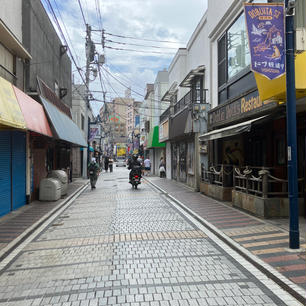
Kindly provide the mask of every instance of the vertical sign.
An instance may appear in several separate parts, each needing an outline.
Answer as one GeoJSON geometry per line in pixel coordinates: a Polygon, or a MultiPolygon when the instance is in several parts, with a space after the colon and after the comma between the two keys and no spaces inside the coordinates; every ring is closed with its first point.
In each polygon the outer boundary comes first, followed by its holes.
{"type": "Polygon", "coordinates": [[[256,72],[272,80],[281,76],[285,73],[286,69],[285,64],[285,52],[284,7],[284,3],[259,4],[245,3],[244,6],[250,53],[251,55],[251,69],[256,72]]]}

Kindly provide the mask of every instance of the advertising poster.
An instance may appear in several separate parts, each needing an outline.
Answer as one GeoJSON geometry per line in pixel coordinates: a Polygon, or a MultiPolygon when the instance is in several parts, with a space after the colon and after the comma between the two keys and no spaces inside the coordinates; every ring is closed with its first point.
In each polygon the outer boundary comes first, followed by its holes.
{"type": "Polygon", "coordinates": [[[245,3],[244,6],[250,53],[251,55],[251,69],[255,72],[259,73],[271,80],[281,76],[286,72],[285,61],[285,32],[284,25],[285,27],[284,4],[282,3],[258,4],[245,3]]]}

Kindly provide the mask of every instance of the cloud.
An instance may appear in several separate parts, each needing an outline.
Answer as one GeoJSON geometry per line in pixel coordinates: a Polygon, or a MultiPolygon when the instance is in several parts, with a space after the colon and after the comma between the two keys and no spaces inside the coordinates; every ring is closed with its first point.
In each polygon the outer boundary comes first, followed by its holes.
{"type": "MultiPolygon", "coordinates": [[[[106,34],[106,39],[128,44],[127,45],[116,44],[112,42],[106,42],[106,46],[114,48],[161,52],[161,54],[119,50],[105,49],[106,62],[105,67],[109,72],[122,81],[125,87],[109,76],[103,75],[103,86],[109,92],[108,97],[115,97],[116,93],[123,94],[126,88],[129,87],[145,94],[146,83],[154,83],[158,71],[168,67],[177,50],[168,48],[185,47],[189,38],[206,10],[208,0],[105,0],[101,1],[91,0],[80,0],[86,22],[95,30],[101,29],[101,24],[107,33],[144,39],[157,40],[153,41],[139,40],[117,37],[106,34]],[[96,3],[100,3],[100,9],[102,20],[100,20],[96,3]],[[178,42],[177,44],[156,42],[161,40],[178,42]],[[143,46],[128,45],[130,44],[138,44],[143,46]],[[151,48],[156,46],[161,48],[151,48]]],[[[53,6],[78,67],[82,67],[85,73],[84,66],[86,65],[85,46],[86,29],[78,2],[74,0],[58,1],[60,0],[52,0],[53,6]]],[[[91,90],[102,90],[99,78],[89,84],[91,90]]],[[[102,39],[102,32],[94,31],[92,35],[93,42],[100,43],[102,39]]],[[[76,82],[81,82],[81,77],[74,71],[74,78],[76,82]]],[[[103,54],[102,46],[97,44],[96,51],[103,54]]],[[[103,94],[94,93],[95,97],[103,98],[103,94]]],[[[141,100],[141,96],[133,95],[136,100],[141,100]]],[[[96,110],[102,103],[98,103],[95,107],[96,110]]],[[[47,7],[45,0],[42,2],[47,7]]]]}

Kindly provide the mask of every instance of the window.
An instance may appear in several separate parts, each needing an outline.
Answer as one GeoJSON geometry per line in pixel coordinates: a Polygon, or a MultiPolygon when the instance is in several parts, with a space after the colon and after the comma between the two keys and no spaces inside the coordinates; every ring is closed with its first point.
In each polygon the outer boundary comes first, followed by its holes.
{"type": "Polygon", "coordinates": [[[198,77],[195,81],[193,87],[193,99],[194,103],[201,103],[203,100],[203,79],[202,77],[198,77]]]}
{"type": "Polygon", "coordinates": [[[227,31],[227,59],[228,63],[227,68],[227,79],[231,79],[232,77],[236,75],[245,68],[250,65],[250,54],[248,46],[248,42],[245,24],[245,18],[243,13],[227,31]]]}

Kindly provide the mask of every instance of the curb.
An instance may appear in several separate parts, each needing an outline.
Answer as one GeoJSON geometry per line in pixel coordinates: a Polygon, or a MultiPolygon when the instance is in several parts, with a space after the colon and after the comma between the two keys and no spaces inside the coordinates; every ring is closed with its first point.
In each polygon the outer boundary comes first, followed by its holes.
{"type": "Polygon", "coordinates": [[[305,299],[306,292],[277,271],[271,266],[267,264],[247,250],[242,247],[237,243],[227,236],[220,230],[212,224],[204,219],[200,216],[187,207],[181,202],[168,193],[164,190],[152,182],[147,179],[144,180],[150,184],[161,193],[179,206],[190,215],[196,219],[200,223],[208,229],[214,234],[222,241],[259,270],[281,287],[284,290],[304,305],[306,305],[306,297],[305,299]]]}
{"type": "Polygon", "coordinates": [[[74,192],[65,199],[55,207],[52,210],[42,217],[28,228],[25,231],[12,241],[4,248],[0,251],[0,262],[1,262],[14,250],[23,242],[36,230],[52,216],[74,197],[77,195],[78,196],[88,187],[89,183],[88,181],[85,185],[81,186],[74,192]]]}

